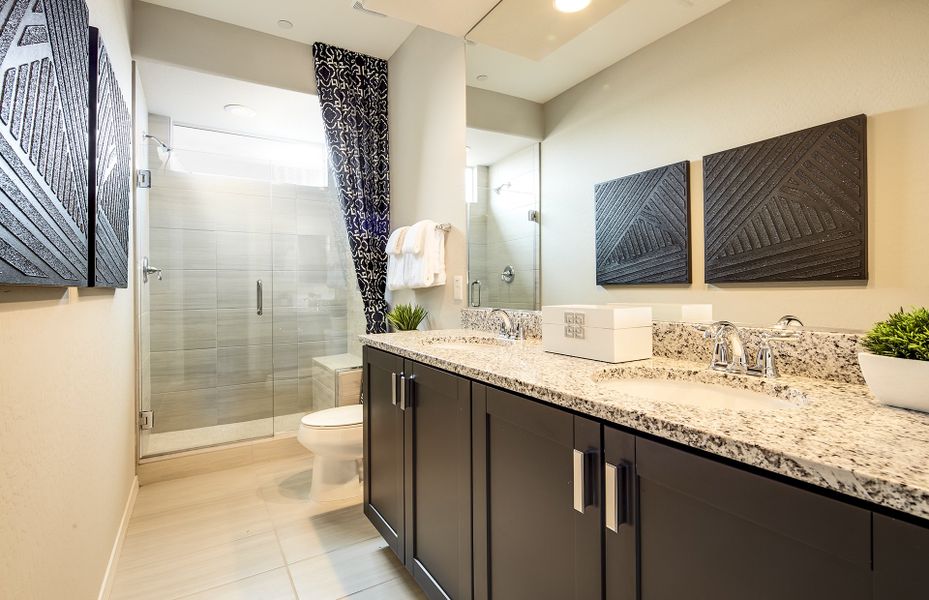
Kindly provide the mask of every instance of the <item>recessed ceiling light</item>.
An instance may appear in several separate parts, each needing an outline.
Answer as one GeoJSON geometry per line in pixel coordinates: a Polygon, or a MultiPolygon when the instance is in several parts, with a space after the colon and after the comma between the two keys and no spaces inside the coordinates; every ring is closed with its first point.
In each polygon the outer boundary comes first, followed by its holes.
{"type": "Polygon", "coordinates": [[[293,28],[294,24],[290,21],[285,19],[281,19],[277,21],[277,24],[279,28],[288,30],[293,28]]]}
{"type": "Polygon", "coordinates": [[[476,80],[479,81],[485,81],[488,79],[488,75],[484,74],[480,74],[476,76],[476,80]]]}
{"type": "Polygon", "coordinates": [[[558,11],[566,13],[572,13],[581,11],[591,4],[591,0],[554,0],[554,6],[558,11]]]}
{"type": "Polygon", "coordinates": [[[256,111],[250,107],[240,104],[228,104],[224,106],[224,110],[228,113],[241,117],[252,118],[258,115],[256,111]]]}

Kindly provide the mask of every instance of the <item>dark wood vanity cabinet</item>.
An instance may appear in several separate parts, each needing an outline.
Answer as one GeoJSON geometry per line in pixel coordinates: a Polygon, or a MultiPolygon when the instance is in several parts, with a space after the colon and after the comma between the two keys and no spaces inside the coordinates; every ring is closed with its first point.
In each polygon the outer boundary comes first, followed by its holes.
{"type": "Polygon", "coordinates": [[[871,598],[871,511],[653,441],[637,437],[635,450],[639,543],[639,587],[642,600],[694,599],[819,600],[824,598],[865,599],[871,598]]]}
{"type": "Polygon", "coordinates": [[[362,384],[364,424],[363,438],[365,479],[363,509],[365,514],[389,545],[393,552],[403,561],[405,554],[404,453],[404,415],[399,406],[399,376],[403,371],[404,359],[366,346],[363,350],[363,380],[362,384]]]}
{"type": "Polygon", "coordinates": [[[874,600],[921,600],[929,597],[929,529],[914,524],[879,514],[875,514],[873,524],[873,542],[874,600]]]}
{"type": "Polygon", "coordinates": [[[600,447],[601,427],[597,422],[475,382],[472,386],[474,486],[474,598],[490,600],[541,600],[596,599],[601,597],[601,554],[600,447]]]}
{"type": "Polygon", "coordinates": [[[470,380],[367,347],[364,351],[365,471],[364,512],[407,568],[429,598],[471,598],[471,409],[470,380]]]}
{"type": "Polygon", "coordinates": [[[823,600],[915,600],[929,597],[929,528],[913,522],[897,520],[831,494],[821,493],[701,453],[656,440],[371,348],[365,348],[365,512],[430,598],[497,600],[823,600]]]}

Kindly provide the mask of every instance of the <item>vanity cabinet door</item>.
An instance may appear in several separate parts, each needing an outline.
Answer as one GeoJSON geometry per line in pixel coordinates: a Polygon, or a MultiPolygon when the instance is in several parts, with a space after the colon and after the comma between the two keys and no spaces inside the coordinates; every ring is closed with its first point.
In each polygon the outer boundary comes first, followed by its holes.
{"type": "Polygon", "coordinates": [[[600,424],[558,409],[480,384],[472,383],[474,500],[474,598],[490,600],[602,599],[602,574],[600,478],[600,424]]]}
{"type": "Polygon", "coordinates": [[[471,383],[468,379],[407,360],[404,368],[407,396],[403,405],[407,440],[405,461],[406,533],[406,566],[428,597],[436,600],[447,598],[462,600],[471,598],[472,579],[471,564],[471,383]]]}
{"type": "Polygon", "coordinates": [[[635,486],[636,438],[632,434],[607,426],[603,430],[603,452],[604,458],[603,485],[605,590],[605,600],[637,600],[637,495],[635,486]]]}
{"type": "Polygon", "coordinates": [[[405,556],[404,467],[404,420],[399,401],[399,383],[404,367],[403,359],[395,355],[366,346],[363,351],[364,443],[364,513],[387,542],[392,550],[403,561],[405,556]]]}
{"type": "Polygon", "coordinates": [[[929,528],[913,524],[878,514],[874,514],[874,600],[915,600],[929,597],[929,572],[926,567],[929,562],[929,528]]]}
{"type": "Polygon", "coordinates": [[[640,544],[640,587],[642,600],[704,599],[711,600],[820,600],[824,598],[871,599],[871,512],[697,455],[637,437],[636,458],[640,544]]]}

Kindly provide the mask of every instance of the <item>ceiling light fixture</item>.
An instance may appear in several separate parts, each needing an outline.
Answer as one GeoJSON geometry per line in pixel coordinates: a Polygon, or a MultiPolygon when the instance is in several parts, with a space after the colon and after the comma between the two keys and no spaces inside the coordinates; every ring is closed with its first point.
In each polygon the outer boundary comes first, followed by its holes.
{"type": "Polygon", "coordinates": [[[277,23],[278,27],[282,29],[288,30],[293,28],[294,26],[293,22],[290,21],[285,19],[281,19],[277,21],[277,23]]]}
{"type": "Polygon", "coordinates": [[[228,104],[223,107],[226,112],[239,117],[253,118],[257,115],[256,111],[250,107],[240,104],[228,104]]]}
{"type": "Polygon", "coordinates": [[[554,6],[556,10],[565,13],[572,13],[581,11],[590,5],[591,0],[554,0],[554,6]]]}

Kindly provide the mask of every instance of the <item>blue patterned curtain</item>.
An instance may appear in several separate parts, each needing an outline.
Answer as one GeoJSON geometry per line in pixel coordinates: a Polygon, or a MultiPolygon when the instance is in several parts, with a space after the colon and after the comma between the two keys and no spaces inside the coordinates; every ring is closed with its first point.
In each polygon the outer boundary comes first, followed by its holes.
{"type": "Polygon", "coordinates": [[[328,144],[330,165],[337,187],[347,230],[350,249],[364,306],[368,333],[387,332],[385,316],[388,308],[385,299],[387,262],[386,243],[389,232],[389,193],[387,61],[320,43],[313,46],[317,87],[328,144]]]}

